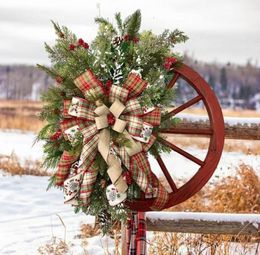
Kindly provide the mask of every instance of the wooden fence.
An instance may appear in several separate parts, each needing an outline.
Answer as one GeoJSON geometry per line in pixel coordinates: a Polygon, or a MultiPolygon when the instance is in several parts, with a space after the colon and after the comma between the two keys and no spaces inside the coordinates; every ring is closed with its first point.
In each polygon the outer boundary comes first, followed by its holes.
{"type": "Polygon", "coordinates": [[[238,236],[239,235],[244,235],[249,236],[260,237],[260,214],[237,214],[215,213],[175,212],[146,212],[147,231],[152,231],[171,232],[188,233],[216,234],[225,234],[238,236]]]}
{"type": "MultiPolygon", "coordinates": [[[[260,214],[236,214],[214,213],[175,212],[146,212],[147,231],[173,232],[184,233],[207,234],[223,234],[227,235],[240,236],[240,235],[254,237],[254,242],[260,242],[260,214]]],[[[260,124],[258,123],[235,124],[225,123],[225,139],[250,140],[260,140],[260,124]]],[[[188,122],[182,121],[169,131],[169,133],[186,134],[194,134],[194,130],[198,130],[196,135],[201,136],[205,136],[208,132],[210,124],[206,121],[188,122]]],[[[125,254],[124,239],[124,235],[122,235],[122,254],[125,254]]]]}

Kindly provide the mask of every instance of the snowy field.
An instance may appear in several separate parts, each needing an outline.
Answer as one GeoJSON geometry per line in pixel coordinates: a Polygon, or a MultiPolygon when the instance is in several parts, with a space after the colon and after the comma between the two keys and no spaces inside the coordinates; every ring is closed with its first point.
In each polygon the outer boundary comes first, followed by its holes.
{"type": "MultiPolygon", "coordinates": [[[[61,191],[53,189],[46,192],[46,188],[48,184],[48,177],[24,176],[9,176],[0,170],[0,200],[1,204],[0,217],[0,254],[17,254],[21,255],[26,254],[37,254],[38,247],[44,244],[54,236],[63,239],[65,234],[67,242],[73,244],[71,250],[73,254],[84,254],[80,244],[81,240],[76,238],[79,233],[79,227],[81,223],[93,223],[95,218],[81,214],[75,215],[72,208],[68,205],[63,205],[63,196],[61,191]],[[66,226],[66,232],[65,230],[58,216],[60,216],[66,226]]],[[[21,160],[30,159],[32,160],[41,159],[42,155],[42,146],[41,142],[32,147],[35,137],[35,133],[22,133],[18,131],[8,131],[0,130],[0,155],[9,155],[14,152],[21,160]]],[[[252,166],[260,176],[260,156],[247,155],[237,152],[232,153],[228,152],[224,152],[218,167],[213,176],[211,182],[215,181],[222,177],[236,174],[234,169],[242,162],[252,166]]],[[[173,177],[179,179],[192,177],[196,170],[196,166],[174,152],[169,155],[163,155],[166,165],[173,168],[172,173],[173,177]],[[185,164],[185,169],[182,168],[185,164]]],[[[113,242],[107,238],[93,237],[88,240],[88,252],[95,255],[104,254],[104,247],[108,246],[112,254],[113,248],[113,242]]],[[[205,155],[205,151],[193,148],[186,148],[190,153],[202,159],[205,155]]],[[[156,162],[151,158],[150,162],[157,175],[160,175],[159,168],[156,162]]]]}

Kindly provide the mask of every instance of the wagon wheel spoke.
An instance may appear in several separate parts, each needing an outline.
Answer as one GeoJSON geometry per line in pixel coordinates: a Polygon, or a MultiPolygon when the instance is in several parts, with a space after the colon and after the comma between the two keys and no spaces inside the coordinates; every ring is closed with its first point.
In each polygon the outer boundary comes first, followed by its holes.
{"type": "Polygon", "coordinates": [[[164,116],[163,117],[162,121],[166,120],[182,111],[198,102],[204,98],[200,95],[199,95],[185,103],[178,107],[174,109],[168,113],[164,116]]]}
{"type": "Polygon", "coordinates": [[[173,144],[168,141],[165,140],[161,138],[157,140],[159,141],[159,142],[169,147],[170,148],[174,151],[185,157],[190,160],[199,165],[201,166],[205,165],[203,164],[205,163],[196,157],[185,151],[173,144]]]}
{"type": "Polygon", "coordinates": [[[161,133],[176,134],[181,134],[196,135],[211,136],[213,134],[213,130],[210,128],[195,129],[178,127],[176,128],[172,127],[174,128],[163,128],[159,129],[160,134],[161,133]]]}
{"type": "Polygon", "coordinates": [[[166,87],[168,89],[172,88],[176,83],[178,79],[180,76],[180,74],[179,73],[175,73],[173,77],[169,83],[166,87]]]}
{"type": "Polygon", "coordinates": [[[157,156],[156,154],[156,159],[166,178],[173,192],[177,192],[178,191],[177,187],[167,169],[162,159],[159,154],[157,156]]]}

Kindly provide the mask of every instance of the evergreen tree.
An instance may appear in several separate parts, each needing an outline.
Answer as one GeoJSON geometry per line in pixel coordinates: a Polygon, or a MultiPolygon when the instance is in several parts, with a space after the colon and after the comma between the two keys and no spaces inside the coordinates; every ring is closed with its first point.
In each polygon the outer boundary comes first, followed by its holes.
{"type": "Polygon", "coordinates": [[[227,82],[228,84],[227,80],[227,76],[225,67],[222,67],[220,71],[220,80],[222,91],[226,91],[227,89],[227,82]]]}
{"type": "Polygon", "coordinates": [[[216,80],[212,73],[210,73],[208,81],[209,85],[211,86],[213,90],[215,90],[216,80]]]}

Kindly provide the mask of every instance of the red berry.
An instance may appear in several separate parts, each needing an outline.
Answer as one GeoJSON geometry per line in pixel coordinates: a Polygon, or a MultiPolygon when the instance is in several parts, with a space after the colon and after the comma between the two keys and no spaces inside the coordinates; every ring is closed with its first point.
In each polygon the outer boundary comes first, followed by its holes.
{"type": "Polygon", "coordinates": [[[73,51],[74,50],[76,46],[74,44],[70,44],[69,46],[69,50],[73,51]]]}
{"type": "Polygon", "coordinates": [[[128,34],[124,36],[124,40],[127,41],[131,40],[130,39],[130,36],[128,34]]]}
{"type": "Polygon", "coordinates": [[[78,40],[78,45],[82,45],[82,47],[84,43],[85,43],[83,39],[81,38],[79,39],[78,40]]]}
{"type": "Polygon", "coordinates": [[[89,49],[89,44],[85,42],[81,45],[86,49],[89,49]]]}
{"type": "Polygon", "coordinates": [[[136,43],[138,43],[140,39],[136,37],[134,39],[133,37],[133,42],[136,43]]]}
{"type": "Polygon", "coordinates": [[[110,125],[114,125],[115,121],[115,119],[114,115],[111,113],[110,112],[107,116],[108,124],[110,125]]]}
{"type": "Polygon", "coordinates": [[[166,57],[163,65],[165,69],[169,71],[172,65],[177,62],[177,59],[174,57],[166,57]]]}
{"type": "Polygon", "coordinates": [[[63,82],[63,78],[61,76],[57,76],[56,78],[56,82],[60,84],[63,82]]]}
{"type": "Polygon", "coordinates": [[[50,137],[51,142],[52,141],[53,141],[57,140],[61,137],[62,133],[60,130],[56,132],[50,137]]]}

